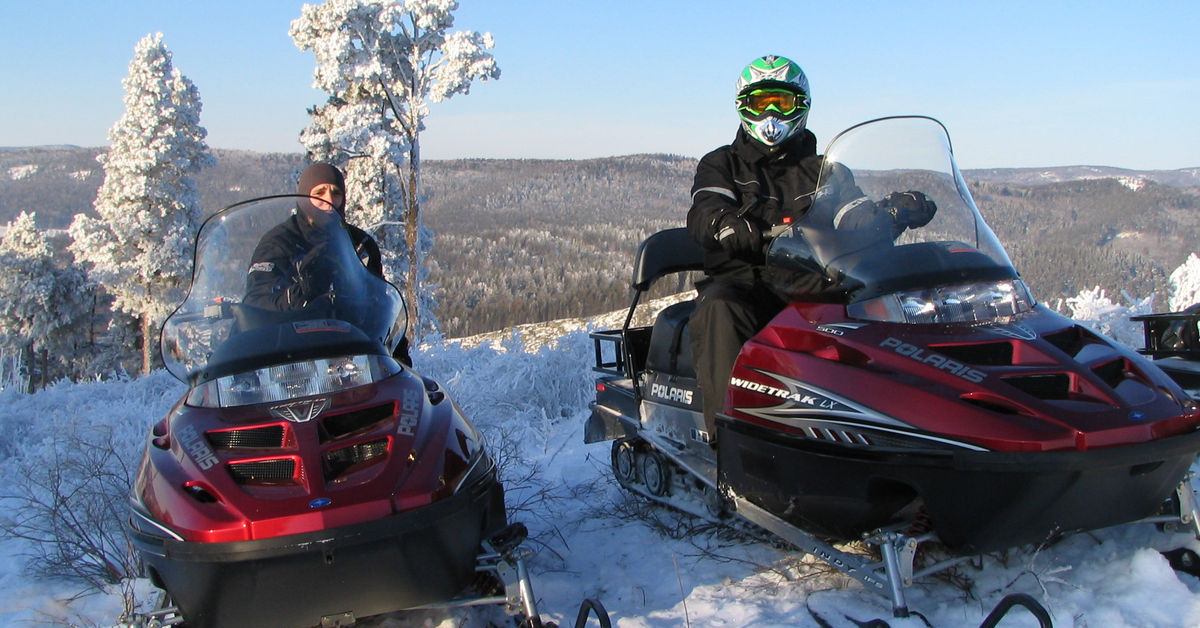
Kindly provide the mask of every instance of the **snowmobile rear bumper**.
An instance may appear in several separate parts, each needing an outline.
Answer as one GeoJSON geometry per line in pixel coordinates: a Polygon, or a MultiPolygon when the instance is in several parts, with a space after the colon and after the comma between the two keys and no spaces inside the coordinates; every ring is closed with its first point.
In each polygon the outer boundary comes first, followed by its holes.
{"type": "Polygon", "coordinates": [[[919,498],[941,542],[958,552],[977,553],[1051,540],[1060,534],[1127,523],[1155,515],[1184,478],[1200,450],[1200,431],[1150,442],[1082,451],[1023,452],[921,451],[857,447],[807,439],[723,418],[718,451],[721,484],[795,526],[816,534],[857,541],[861,534],[894,523],[896,511],[919,498]]]}
{"type": "Polygon", "coordinates": [[[496,520],[496,504],[503,504],[503,486],[490,474],[482,482],[426,507],[368,522],[302,534],[260,540],[218,543],[190,542],[168,537],[165,524],[154,521],[146,510],[135,503],[130,525],[132,541],[144,560],[151,579],[170,594],[190,627],[267,625],[278,626],[310,626],[320,624],[323,618],[364,617],[451,600],[467,587],[475,577],[476,559],[486,528],[503,526],[503,518],[496,520]]]}

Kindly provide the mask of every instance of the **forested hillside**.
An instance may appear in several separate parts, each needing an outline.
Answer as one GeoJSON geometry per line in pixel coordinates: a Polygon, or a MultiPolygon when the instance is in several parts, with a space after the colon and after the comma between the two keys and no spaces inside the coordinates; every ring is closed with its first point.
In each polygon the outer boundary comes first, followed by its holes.
{"type": "MultiPolygon", "coordinates": [[[[438,316],[447,335],[453,337],[504,328],[515,324],[594,314],[627,305],[631,257],[641,239],[659,229],[683,225],[695,160],[657,154],[579,161],[535,160],[460,160],[424,162],[424,219],[435,234],[431,279],[437,287],[438,316]]],[[[1200,192],[1195,169],[1146,172],[1090,168],[1013,169],[964,172],[978,205],[1041,300],[1051,303],[1095,286],[1122,287],[1137,295],[1165,294],[1167,275],[1197,249],[1195,235],[1200,224],[1200,192]]],[[[35,211],[40,228],[65,228],[78,211],[89,211],[103,174],[94,159],[99,149],[66,147],[0,148],[0,225],[24,211],[35,211]]],[[[291,191],[302,156],[217,150],[218,166],[204,172],[198,181],[204,207],[213,209],[250,197],[291,191]]]]}

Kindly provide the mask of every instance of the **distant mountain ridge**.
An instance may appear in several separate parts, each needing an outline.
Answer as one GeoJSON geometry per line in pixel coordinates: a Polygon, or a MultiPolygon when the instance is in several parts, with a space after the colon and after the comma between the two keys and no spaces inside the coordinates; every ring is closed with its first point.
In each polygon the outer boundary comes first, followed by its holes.
{"type": "MultiPolygon", "coordinates": [[[[696,159],[668,155],[633,155],[583,160],[487,159],[428,160],[423,163],[423,220],[436,234],[430,265],[439,303],[437,314],[448,337],[460,337],[523,324],[609,312],[627,304],[631,259],[640,241],[655,231],[684,224],[696,159]]],[[[1141,170],[1088,166],[976,169],[963,172],[979,207],[1039,299],[1051,304],[1097,286],[1141,296],[1157,293],[1165,297],[1167,275],[1195,251],[1200,225],[1200,169],[1141,170]]],[[[43,147],[0,148],[0,226],[22,211],[34,211],[42,229],[64,229],[78,212],[89,212],[104,174],[95,159],[103,148],[43,147]]],[[[256,196],[290,192],[303,161],[301,154],[214,150],[219,164],[203,172],[197,181],[203,205],[209,211],[256,196]]]]}
{"type": "MultiPolygon", "coordinates": [[[[34,185],[40,180],[62,186],[62,195],[88,201],[71,203],[75,207],[90,206],[104,174],[95,159],[106,148],[65,145],[46,145],[25,147],[0,147],[0,222],[6,222],[17,214],[20,203],[11,194],[18,191],[17,198],[27,198],[19,193],[19,188],[34,185]]],[[[265,153],[252,151],[215,149],[219,165],[202,173],[199,183],[206,207],[222,206],[247,197],[237,194],[258,193],[267,194],[289,191],[288,178],[294,180],[295,170],[304,163],[301,153],[265,153]]],[[[967,169],[962,174],[970,181],[1030,186],[1083,180],[1112,179],[1127,182],[1148,181],[1179,188],[1200,187],[1200,166],[1170,170],[1141,170],[1102,166],[1075,165],[1050,167],[967,169]]],[[[643,157],[695,161],[685,157],[649,154],[581,160],[535,159],[483,159],[425,160],[428,169],[438,169],[440,164],[471,163],[487,164],[516,163],[584,163],[643,157]]],[[[44,211],[57,216],[61,208],[52,202],[44,211]]]]}
{"type": "Polygon", "coordinates": [[[1185,168],[1173,170],[1134,170],[1103,166],[1061,166],[1063,167],[970,169],[963,171],[963,176],[969,180],[993,183],[1005,183],[1025,185],[1035,185],[1093,179],[1146,180],[1181,188],[1200,186],[1200,167],[1185,168]]]}

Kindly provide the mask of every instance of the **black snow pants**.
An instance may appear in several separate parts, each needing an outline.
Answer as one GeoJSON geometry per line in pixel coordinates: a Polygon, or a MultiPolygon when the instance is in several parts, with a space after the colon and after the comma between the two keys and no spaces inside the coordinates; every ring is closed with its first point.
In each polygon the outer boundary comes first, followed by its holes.
{"type": "Polygon", "coordinates": [[[774,291],[745,272],[711,276],[697,283],[698,297],[689,325],[690,341],[694,363],[701,392],[704,420],[711,442],[716,441],[715,416],[722,409],[733,365],[743,344],[765,326],[786,304],[774,291]]]}

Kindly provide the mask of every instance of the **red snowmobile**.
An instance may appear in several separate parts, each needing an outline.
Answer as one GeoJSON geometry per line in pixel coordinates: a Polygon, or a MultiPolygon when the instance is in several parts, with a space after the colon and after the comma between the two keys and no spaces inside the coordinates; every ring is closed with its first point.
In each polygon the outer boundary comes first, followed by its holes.
{"type": "Polygon", "coordinates": [[[291,218],[299,196],[256,199],[229,207],[206,220],[197,237],[193,283],[188,298],[165,322],[160,346],[167,369],[191,388],[151,431],[131,495],[130,534],[151,581],[166,592],[156,618],[160,625],[185,622],[190,627],[351,625],[356,619],[407,608],[498,603],[527,625],[541,625],[519,549],[525,528],[507,523],[503,488],[479,434],[439,384],[398,363],[391,355],[406,330],[405,308],[397,288],[367,272],[341,228],[326,244],[325,257],[336,270],[330,292],[294,312],[262,309],[242,303],[251,254],[265,232],[291,218]]]}
{"type": "Polygon", "coordinates": [[[617,480],[632,491],[716,520],[735,513],[813,554],[891,599],[895,615],[907,615],[903,586],[952,562],[920,569],[913,562],[920,544],[934,540],[958,556],[1050,541],[1064,534],[1148,519],[1197,529],[1196,492],[1189,470],[1200,449],[1200,407],[1152,362],[1037,303],[979,213],[954,162],[947,131],[936,119],[913,116],[875,120],[850,128],[830,142],[811,210],[778,229],[767,251],[767,272],[785,293],[791,276],[820,274],[831,288],[818,299],[794,292],[790,304],[740,350],[714,434],[706,434],[688,340],[692,300],[662,309],[652,326],[631,326],[639,299],[656,279],[672,273],[702,269],[702,253],[683,228],[658,232],[643,243],[634,262],[634,300],[623,328],[593,333],[599,377],[584,440],[613,440],[611,463],[617,480]],[[893,191],[921,191],[938,206],[932,221],[918,228],[898,229],[891,216],[869,201],[853,209],[877,214],[841,223],[834,218],[849,210],[841,198],[880,199],[893,191]],[[880,548],[881,562],[841,550],[830,542],[862,540],[880,548]]]}

